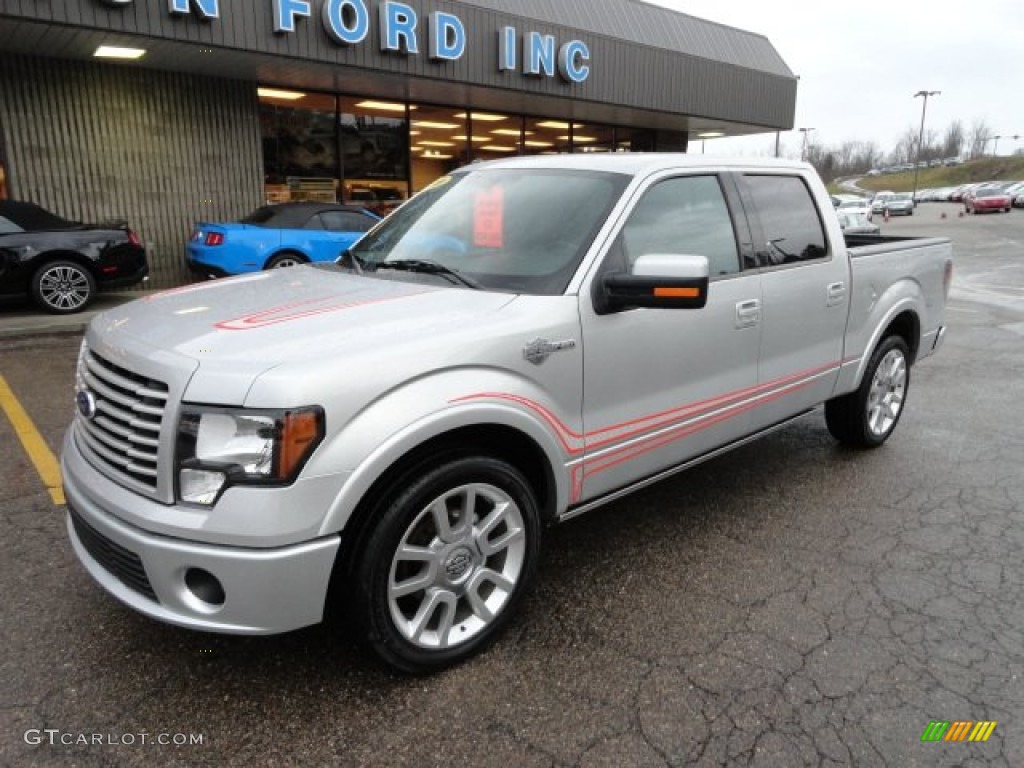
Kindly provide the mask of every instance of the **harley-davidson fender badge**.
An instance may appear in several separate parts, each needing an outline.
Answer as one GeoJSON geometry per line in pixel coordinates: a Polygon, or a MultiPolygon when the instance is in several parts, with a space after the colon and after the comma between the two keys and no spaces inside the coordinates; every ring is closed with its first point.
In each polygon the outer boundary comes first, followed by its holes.
{"type": "Polygon", "coordinates": [[[523,352],[524,359],[533,364],[538,366],[544,363],[550,355],[556,352],[575,348],[577,344],[576,340],[572,339],[556,342],[552,342],[545,339],[538,338],[530,342],[524,347],[523,352]]]}

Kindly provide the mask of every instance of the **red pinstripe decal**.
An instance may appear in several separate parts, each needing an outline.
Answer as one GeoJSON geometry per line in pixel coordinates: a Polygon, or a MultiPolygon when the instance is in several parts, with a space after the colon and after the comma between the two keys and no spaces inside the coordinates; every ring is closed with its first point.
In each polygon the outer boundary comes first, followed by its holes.
{"type": "Polygon", "coordinates": [[[812,378],[837,367],[840,363],[834,362],[752,387],[593,430],[582,434],[570,428],[546,407],[527,398],[507,393],[480,393],[453,399],[452,404],[487,399],[503,400],[520,404],[537,413],[552,429],[566,453],[573,456],[651,432],[655,432],[682,419],[690,420],[657,435],[652,434],[632,445],[613,450],[594,462],[573,467],[570,474],[571,503],[579,502],[586,479],[678,441],[710,427],[810,386],[812,378]],[[635,425],[644,426],[594,442],[587,441],[594,436],[606,434],[635,425]],[[572,445],[570,441],[585,443],[580,446],[572,445]],[[759,397],[755,402],[745,402],[753,397],[759,397]]]}
{"type": "Polygon", "coordinates": [[[246,331],[289,322],[314,316],[395,301],[426,293],[426,290],[389,297],[357,301],[341,301],[336,303],[324,304],[331,301],[332,297],[323,297],[284,305],[238,318],[217,323],[214,327],[221,330],[234,331],[246,331]],[[301,307],[312,307],[301,311],[301,307]],[[313,307],[318,304],[323,306],[313,307]]]}

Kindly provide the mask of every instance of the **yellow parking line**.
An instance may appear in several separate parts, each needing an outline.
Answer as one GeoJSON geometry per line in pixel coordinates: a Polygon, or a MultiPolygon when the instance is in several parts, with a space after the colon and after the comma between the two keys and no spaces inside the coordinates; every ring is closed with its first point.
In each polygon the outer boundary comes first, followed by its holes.
{"type": "Polygon", "coordinates": [[[0,375],[0,407],[6,414],[31,461],[47,489],[55,505],[64,505],[65,501],[59,464],[54,455],[2,375],[0,375]]]}

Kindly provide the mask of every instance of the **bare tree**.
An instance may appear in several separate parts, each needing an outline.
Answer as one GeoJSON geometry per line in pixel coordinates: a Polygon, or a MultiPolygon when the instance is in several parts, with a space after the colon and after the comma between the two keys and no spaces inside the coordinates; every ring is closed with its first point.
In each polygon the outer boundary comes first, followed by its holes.
{"type": "Polygon", "coordinates": [[[985,119],[979,118],[973,121],[967,140],[969,157],[972,159],[980,157],[984,155],[986,143],[993,137],[993,131],[985,119]]]}
{"type": "Polygon", "coordinates": [[[963,150],[965,138],[963,123],[958,119],[952,122],[947,128],[944,137],[942,150],[944,158],[956,157],[960,156],[963,150]]]}

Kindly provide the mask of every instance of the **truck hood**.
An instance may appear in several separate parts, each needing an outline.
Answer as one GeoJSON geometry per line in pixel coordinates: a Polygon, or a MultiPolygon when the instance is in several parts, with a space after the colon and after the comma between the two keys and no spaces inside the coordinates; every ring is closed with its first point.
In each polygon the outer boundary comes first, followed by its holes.
{"type": "Polygon", "coordinates": [[[107,311],[93,320],[92,329],[116,345],[119,335],[200,363],[189,392],[198,387],[206,398],[210,388],[217,390],[219,403],[240,402],[254,377],[281,364],[358,353],[399,340],[428,339],[471,324],[482,315],[495,312],[515,299],[513,295],[354,275],[332,266],[306,266],[264,272],[166,291],[107,311]]]}

